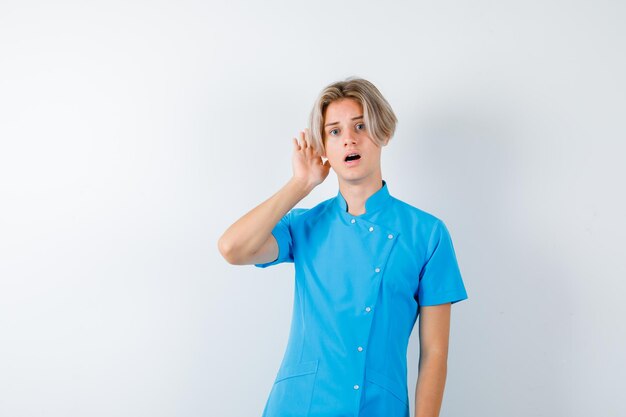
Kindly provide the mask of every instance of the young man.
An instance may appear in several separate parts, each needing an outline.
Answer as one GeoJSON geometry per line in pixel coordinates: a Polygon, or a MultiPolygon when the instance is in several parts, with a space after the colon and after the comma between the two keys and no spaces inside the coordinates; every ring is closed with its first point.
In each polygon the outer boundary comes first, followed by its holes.
{"type": "Polygon", "coordinates": [[[236,265],[253,264],[261,269],[284,262],[295,263],[295,295],[291,331],[287,347],[263,413],[264,417],[314,416],[409,417],[406,359],[408,340],[415,322],[419,315],[420,358],[415,400],[417,417],[435,417],[439,414],[446,377],[451,304],[468,298],[458,266],[450,236],[444,223],[434,216],[391,196],[386,182],[382,178],[380,162],[382,147],[387,145],[395,130],[396,118],[390,106],[374,85],[363,79],[350,78],[327,86],[319,95],[310,116],[310,128],[300,133],[300,140],[293,140],[293,177],[278,192],[230,226],[219,240],[219,250],[227,261],[236,265]],[[293,207],[327,177],[331,167],[338,176],[339,188],[337,195],[309,209],[293,207]]]}

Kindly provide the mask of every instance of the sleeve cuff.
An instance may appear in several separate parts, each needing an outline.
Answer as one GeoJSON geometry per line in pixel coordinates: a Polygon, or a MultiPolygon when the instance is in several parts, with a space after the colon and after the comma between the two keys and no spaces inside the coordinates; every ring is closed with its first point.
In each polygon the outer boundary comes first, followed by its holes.
{"type": "Polygon", "coordinates": [[[428,306],[444,304],[450,302],[453,304],[463,300],[468,299],[468,296],[466,290],[462,288],[458,289],[433,296],[431,296],[421,300],[420,306],[428,306]]]}
{"type": "Polygon", "coordinates": [[[281,257],[284,253],[289,250],[288,246],[288,242],[285,241],[279,237],[280,235],[273,230],[271,233],[275,238],[277,242],[278,246],[278,254],[276,259],[270,262],[254,264],[255,267],[264,268],[280,263],[281,257]]]}

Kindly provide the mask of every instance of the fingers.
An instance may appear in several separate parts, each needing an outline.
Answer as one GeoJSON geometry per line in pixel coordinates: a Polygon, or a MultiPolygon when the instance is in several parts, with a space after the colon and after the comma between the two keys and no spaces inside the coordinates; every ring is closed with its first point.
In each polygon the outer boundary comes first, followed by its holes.
{"type": "Polygon", "coordinates": [[[305,137],[306,142],[310,144],[311,141],[309,132],[308,128],[305,128],[303,132],[304,137],[305,137]]]}
{"type": "Polygon", "coordinates": [[[296,137],[293,138],[295,149],[297,152],[302,150],[307,151],[315,157],[321,157],[322,153],[317,147],[315,143],[311,138],[309,129],[305,128],[299,132],[299,141],[296,137]]]}
{"type": "Polygon", "coordinates": [[[312,149],[312,146],[310,142],[310,138],[308,133],[308,129],[303,130],[305,131],[300,131],[299,136],[299,140],[295,138],[294,137],[294,142],[297,146],[298,151],[299,150],[304,149],[312,149]]]}
{"type": "Polygon", "coordinates": [[[308,145],[312,151],[315,155],[319,155],[319,151],[316,145],[316,144],[311,137],[311,136],[310,132],[308,128],[305,128],[305,137],[307,141],[308,145]]]}
{"type": "Polygon", "coordinates": [[[308,135],[304,132],[306,131],[301,131],[300,133],[300,137],[303,142],[303,144],[302,146],[306,149],[310,146],[308,142],[308,135]]]}

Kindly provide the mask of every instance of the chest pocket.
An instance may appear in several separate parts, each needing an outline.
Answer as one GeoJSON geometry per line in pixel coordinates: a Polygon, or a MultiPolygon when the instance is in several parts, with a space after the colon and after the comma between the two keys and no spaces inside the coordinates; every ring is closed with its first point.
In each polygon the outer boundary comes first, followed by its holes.
{"type": "Polygon", "coordinates": [[[263,417],[300,417],[307,416],[309,411],[314,386],[317,373],[319,360],[313,360],[295,364],[282,366],[277,375],[263,413],[263,417]]]}

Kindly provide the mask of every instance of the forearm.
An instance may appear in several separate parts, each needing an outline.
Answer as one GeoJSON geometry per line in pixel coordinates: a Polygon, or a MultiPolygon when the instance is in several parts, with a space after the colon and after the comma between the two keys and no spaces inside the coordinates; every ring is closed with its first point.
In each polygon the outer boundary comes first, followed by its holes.
{"type": "Polygon", "coordinates": [[[301,180],[292,177],[282,188],[269,198],[251,210],[230,226],[219,239],[219,246],[222,253],[229,258],[234,260],[247,257],[256,252],[267,239],[273,229],[281,218],[311,191],[313,187],[301,180]]]}
{"type": "Polygon", "coordinates": [[[446,380],[447,370],[447,359],[446,355],[431,354],[425,357],[420,357],[419,369],[415,395],[415,417],[438,417],[440,412],[446,380]]]}

